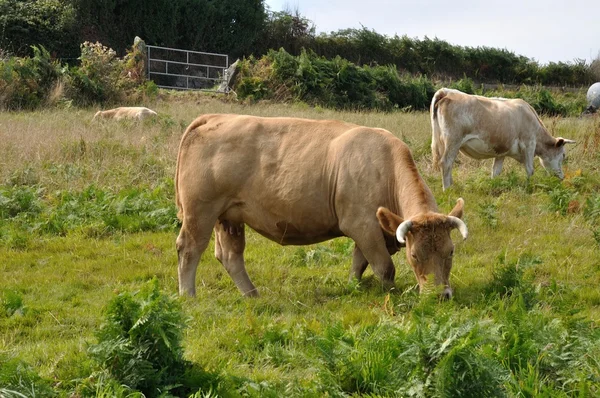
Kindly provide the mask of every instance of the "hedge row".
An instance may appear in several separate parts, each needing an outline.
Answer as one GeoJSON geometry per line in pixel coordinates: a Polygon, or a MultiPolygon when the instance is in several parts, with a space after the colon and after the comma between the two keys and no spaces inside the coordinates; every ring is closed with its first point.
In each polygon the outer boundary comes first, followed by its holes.
{"type": "MultiPolygon", "coordinates": [[[[292,102],[299,101],[320,106],[339,109],[390,111],[394,109],[411,110],[427,110],[435,91],[444,84],[437,84],[423,75],[400,74],[394,66],[359,66],[338,56],[330,60],[313,52],[303,50],[299,56],[294,56],[281,49],[277,51],[272,50],[260,59],[250,57],[241,61],[234,89],[240,98],[252,101],[263,99],[292,102]]],[[[541,86],[522,86],[515,90],[505,90],[502,85],[493,90],[486,90],[482,87],[477,87],[469,77],[445,85],[468,93],[483,95],[522,98],[529,102],[539,113],[564,116],[580,114],[586,107],[584,92],[552,93],[541,86]]]]}

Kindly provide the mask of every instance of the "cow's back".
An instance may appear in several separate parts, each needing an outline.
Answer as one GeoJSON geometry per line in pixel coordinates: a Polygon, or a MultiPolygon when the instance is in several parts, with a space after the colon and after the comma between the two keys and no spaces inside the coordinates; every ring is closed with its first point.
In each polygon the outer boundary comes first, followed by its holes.
{"type": "Polygon", "coordinates": [[[339,235],[339,218],[351,216],[352,211],[371,212],[373,216],[378,206],[386,205],[395,207],[386,202],[393,177],[394,147],[404,144],[390,133],[379,129],[372,129],[338,121],[320,121],[290,118],[264,118],[241,115],[204,115],[195,120],[187,129],[181,141],[176,177],[178,205],[183,212],[196,201],[218,203],[226,212],[223,217],[235,221],[243,222],[274,240],[299,238],[309,241],[316,241],[339,235]]]}
{"type": "Polygon", "coordinates": [[[519,145],[535,145],[536,138],[543,127],[535,112],[528,103],[520,99],[489,98],[481,96],[465,94],[455,90],[447,90],[445,96],[439,101],[437,110],[440,125],[450,140],[463,143],[462,151],[474,158],[484,158],[505,155],[518,157],[519,145]]]}

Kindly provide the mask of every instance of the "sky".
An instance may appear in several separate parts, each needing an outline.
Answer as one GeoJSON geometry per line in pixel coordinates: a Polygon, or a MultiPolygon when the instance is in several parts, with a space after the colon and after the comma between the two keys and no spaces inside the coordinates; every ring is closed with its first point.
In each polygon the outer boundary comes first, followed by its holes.
{"type": "Polygon", "coordinates": [[[474,47],[483,46],[504,49],[532,59],[542,64],[550,62],[573,62],[577,59],[583,59],[589,63],[600,56],[600,1],[596,0],[502,0],[480,1],[452,0],[285,0],[264,0],[272,11],[297,11],[315,24],[317,33],[329,33],[340,29],[364,27],[388,36],[399,35],[422,39],[426,36],[446,41],[454,45],[474,47]]]}

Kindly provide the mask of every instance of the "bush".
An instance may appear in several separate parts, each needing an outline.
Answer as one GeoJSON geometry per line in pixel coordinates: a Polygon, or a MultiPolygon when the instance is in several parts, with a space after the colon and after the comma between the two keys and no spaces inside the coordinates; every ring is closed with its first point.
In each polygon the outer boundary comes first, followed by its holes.
{"type": "Polygon", "coordinates": [[[123,78],[124,66],[124,61],[118,58],[115,51],[105,46],[98,42],[94,43],[86,42],[81,45],[80,66],[71,69],[70,74],[71,97],[78,103],[85,105],[89,105],[94,103],[113,102],[124,102],[127,90],[131,90],[134,86],[133,81],[128,81],[123,78]]]}
{"type": "Polygon", "coordinates": [[[78,44],[77,31],[78,26],[76,14],[75,1],[53,0],[32,0],[28,1],[16,0],[2,0],[0,4],[0,24],[2,31],[0,38],[0,47],[20,56],[32,56],[31,46],[44,47],[54,54],[63,57],[76,57],[78,44]]]}
{"type": "Polygon", "coordinates": [[[180,305],[174,297],[166,296],[160,292],[157,279],[153,279],[138,292],[132,293],[126,292],[120,294],[109,303],[105,311],[105,320],[97,334],[98,343],[89,348],[90,355],[97,362],[101,369],[107,371],[110,376],[129,388],[141,391],[147,396],[157,396],[178,385],[184,374],[187,364],[183,357],[182,341],[186,320],[180,305]]]}
{"type": "Polygon", "coordinates": [[[454,82],[449,85],[449,88],[455,89],[468,94],[476,94],[476,91],[474,83],[470,78],[466,77],[454,82]]]}
{"type": "Polygon", "coordinates": [[[0,219],[7,219],[14,218],[20,215],[29,216],[34,216],[40,213],[42,206],[40,199],[42,190],[34,187],[12,187],[10,188],[0,189],[0,219]]]}
{"type": "Polygon", "coordinates": [[[290,101],[300,101],[315,105],[338,109],[365,109],[388,110],[395,108],[415,110],[423,110],[427,109],[435,91],[433,84],[427,79],[423,77],[400,76],[393,66],[360,67],[340,57],[329,60],[310,51],[303,51],[296,57],[281,49],[277,51],[271,51],[260,60],[250,57],[242,62],[235,87],[236,92],[240,98],[267,99],[290,101]]]}
{"type": "Polygon", "coordinates": [[[97,103],[110,103],[137,102],[155,97],[159,91],[154,83],[146,81],[144,46],[143,42],[137,42],[123,59],[118,58],[113,50],[98,43],[84,42],[81,47],[80,65],[69,69],[50,57],[50,53],[42,46],[32,46],[33,56],[23,58],[6,56],[0,59],[0,109],[32,109],[54,104],[65,97],[79,105],[89,105],[97,103]]]}
{"type": "Polygon", "coordinates": [[[322,393],[338,396],[350,395],[397,396],[504,396],[503,384],[508,379],[508,375],[491,353],[491,344],[498,339],[496,330],[483,322],[479,323],[468,320],[457,320],[432,308],[438,304],[429,302],[420,304],[430,308],[420,308],[426,312],[438,313],[430,315],[414,313],[411,321],[400,324],[387,323],[354,331],[346,331],[339,325],[330,326],[321,337],[316,338],[315,345],[322,358],[323,366],[320,371],[322,393]]]}
{"type": "Polygon", "coordinates": [[[58,62],[51,59],[49,52],[42,46],[32,46],[33,56],[21,58],[15,57],[8,57],[0,60],[0,108],[15,110],[20,109],[33,109],[52,101],[53,97],[60,96],[61,81],[64,74],[62,69],[58,62]]]}
{"type": "Polygon", "coordinates": [[[509,98],[521,98],[527,102],[540,114],[552,116],[579,116],[586,106],[585,92],[573,93],[567,92],[563,93],[557,92],[553,92],[539,85],[531,86],[527,86],[523,85],[515,91],[503,89],[487,91],[483,94],[488,97],[495,96],[509,98]]]}

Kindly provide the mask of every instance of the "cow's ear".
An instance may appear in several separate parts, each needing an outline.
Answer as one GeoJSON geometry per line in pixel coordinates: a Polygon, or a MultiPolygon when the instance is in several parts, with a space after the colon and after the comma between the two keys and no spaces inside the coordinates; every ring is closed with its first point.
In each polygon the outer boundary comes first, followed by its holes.
{"type": "Polygon", "coordinates": [[[462,219],[463,213],[464,204],[464,200],[461,198],[459,198],[455,206],[452,210],[448,215],[451,216],[458,217],[456,218],[462,219]]]}
{"type": "Polygon", "coordinates": [[[384,207],[379,207],[377,211],[376,215],[381,226],[383,230],[391,236],[395,236],[397,228],[403,221],[403,219],[388,209],[384,207]]]}

